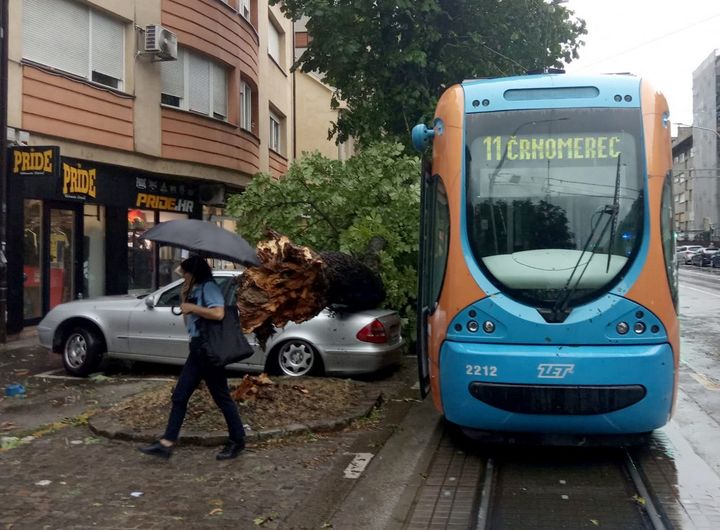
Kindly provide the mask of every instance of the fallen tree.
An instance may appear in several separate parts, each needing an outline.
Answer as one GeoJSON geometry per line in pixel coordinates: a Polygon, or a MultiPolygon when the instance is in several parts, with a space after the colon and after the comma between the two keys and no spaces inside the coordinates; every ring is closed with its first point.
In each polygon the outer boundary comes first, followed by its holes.
{"type": "Polygon", "coordinates": [[[385,299],[385,290],[379,275],[353,256],[339,252],[328,252],[318,253],[307,247],[295,245],[285,236],[269,230],[269,239],[258,243],[256,252],[262,265],[249,268],[240,276],[236,296],[244,333],[254,333],[263,348],[276,329],[284,327],[290,321],[300,323],[309,320],[321,312],[325,307],[341,306],[349,310],[359,310],[377,307],[385,299]]]}

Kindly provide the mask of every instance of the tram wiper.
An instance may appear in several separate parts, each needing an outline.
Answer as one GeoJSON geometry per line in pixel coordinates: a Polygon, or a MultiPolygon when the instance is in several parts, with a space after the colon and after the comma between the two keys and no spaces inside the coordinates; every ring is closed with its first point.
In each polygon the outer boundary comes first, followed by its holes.
{"type": "MultiPolygon", "coordinates": [[[[563,322],[567,315],[567,307],[569,301],[578,288],[583,276],[591,262],[594,255],[607,230],[616,220],[619,208],[619,201],[618,197],[619,181],[616,176],[616,182],[615,195],[613,204],[605,205],[592,216],[608,214],[609,216],[591,250],[588,249],[595,235],[600,224],[600,218],[593,227],[590,234],[584,244],[580,255],[568,278],[552,308],[551,314],[552,322],[563,322]],[[586,252],[589,256],[588,259],[571,288],[571,286],[574,278],[579,269],[586,252]]],[[[618,157],[618,167],[619,163],[620,157],[618,157]]]]}
{"type": "Polygon", "coordinates": [[[619,212],[619,189],[620,179],[621,157],[621,152],[617,158],[617,162],[616,175],[612,208],[610,228],[610,239],[608,245],[608,253],[607,258],[606,273],[608,273],[610,264],[617,225],[617,220],[619,212]]]}

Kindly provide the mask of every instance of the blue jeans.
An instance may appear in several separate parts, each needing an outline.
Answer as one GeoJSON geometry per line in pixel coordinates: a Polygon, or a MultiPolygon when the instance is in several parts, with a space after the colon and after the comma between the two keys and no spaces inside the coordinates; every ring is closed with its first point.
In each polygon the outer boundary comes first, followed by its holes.
{"type": "Polygon", "coordinates": [[[192,337],[190,343],[190,352],[176,385],[172,395],[172,406],[166,430],[163,438],[173,442],[177,441],[182,424],[186,414],[188,401],[202,380],[204,380],[213,399],[222,412],[228,427],[229,439],[237,443],[244,439],[245,433],[238,411],[237,405],[230,396],[225,368],[212,366],[203,352],[203,340],[199,337],[192,337]]]}

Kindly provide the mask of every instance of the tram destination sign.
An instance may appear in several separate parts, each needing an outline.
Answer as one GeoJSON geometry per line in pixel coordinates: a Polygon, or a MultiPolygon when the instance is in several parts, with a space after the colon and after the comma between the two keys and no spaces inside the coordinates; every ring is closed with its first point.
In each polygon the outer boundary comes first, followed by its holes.
{"type": "Polygon", "coordinates": [[[600,134],[586,134],[582,135],[540,135],[518,136],[486,136],[482,138],[482,151],[486,161],[499,162],[503,160],[514,161],[555,160],[609,160],[616,159],[623,151],[624,135],[600,134]]]}

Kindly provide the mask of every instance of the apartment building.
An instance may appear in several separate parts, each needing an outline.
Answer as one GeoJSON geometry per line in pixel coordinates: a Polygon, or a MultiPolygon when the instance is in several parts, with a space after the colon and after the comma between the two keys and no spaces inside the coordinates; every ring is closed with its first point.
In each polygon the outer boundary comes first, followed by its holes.
{"type": "Polygon", "coordinates": [[[695,182],[694,165],[694,153],[692,127],[680,126],[672,144],[673,168],[673,186],[675,230],[679,241],[691,240],[695,234],[694,230],[693,187],[695,182]]]}
{"type": "Polygon", "coordinates": [[[141,240],[143,232],[158,222],[180,218],[208,219],[229,225],[223,210],[227,196],[241,191],[259,170],[279,176],[285,172],[295,152],[293,130],[293,25],[264,0],[9,0],[8,133],[10,143],[7,212],[8,331],[12,333],[39,320],[53,306],[79,297],[142,292],[170,281],[184,252],[141,240]]]}
{"type": "MultiPolygon", "coordinates": [[[[306,73],[298,70],[294,72],[295,78],[295,119],[296,127],[300,127],[296,136],[295,146],[296,154],[299,158],[302,154],[316,151],[325,156],[332,159],[345,160],[351,157],[355,151],[353,139],[337,144],[334,138],[328,138],[328,133],[331,123],[337,121],[339,112],[343,111],[344,106],[341,101],[339,109],[333,109],[331,103],[335,89],[326,83],[322,75],[318,72],[306,73]]],[[[311,39],[306,26],[308,18],[304,17],[294,24],[295,44],[295,61],[301,57],[311,39]]]]}
{"type": "Polygon", "coordinates": [[[693,218],[691,228],[697,231],[714,231],[713,238],[717,232],[718,224],[720,220],[720,172],[718,163],[720,159],[720,71],[720,50],[713,50],[693,73],[693,120],[692,127],[694,162],[694,168],[692,173],[693,187],[692,204],[693,218]]]}

